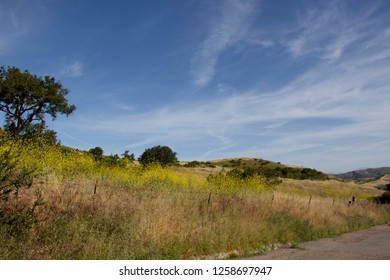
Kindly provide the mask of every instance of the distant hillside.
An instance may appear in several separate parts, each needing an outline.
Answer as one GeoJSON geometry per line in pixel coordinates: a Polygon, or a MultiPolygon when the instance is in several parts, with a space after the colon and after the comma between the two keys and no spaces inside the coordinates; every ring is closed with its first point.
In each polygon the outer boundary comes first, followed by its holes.
{"type": "Polygon", "coordinates": [[[372,168],[361,170],[350,171],[350,172],[340,174],[336,174],[335,176],[346,180],[355,180],[360,181],[375,180],[385,175],[386,174],[390,174],[390,167],[383,167],[379,168],[372,168]]]}
{"type": "Polygon", "coordinates": [[[269,179],[284,178],[294,179],[301,180],[307,179],[316,180],[325,180],[329,179],[328,175],[314,169],[297,166],[285,165],[279,162],[273,162],[268,160],[253,158],[234,158],[230,159],[214,160],[206,162],[200,162],[196,161],[188,162],[182,166],[193,168],[199,167],[202,168],[209,167],[213,168],[217,167],[226,168],[229,170],[236,169],[243,171],[243,176],[247,176],[255,174],[259,174],[263,175],[269,179]]]}
{"type": "Polygon", "coordinates": [[[358,181],[356,182],[362,186],[374,188],[382,190],[390,190],[390,174],[385,174],[387,175],[384,175],[378,179],[374,180],[360,181],[358,181]]]}

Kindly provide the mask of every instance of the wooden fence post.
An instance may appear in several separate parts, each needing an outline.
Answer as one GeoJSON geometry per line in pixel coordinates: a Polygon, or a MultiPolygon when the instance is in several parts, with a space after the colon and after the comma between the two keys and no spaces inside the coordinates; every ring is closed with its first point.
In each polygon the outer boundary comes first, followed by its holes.
{"type": "Polygon", "coordinates": [[[211,202],[211,191],[209,194],[207,205],[207,211],[211,202]]]}
{"type": "Polygon", "coordinates": [[[97,181],[98,183],[97,179],[95,182],[94,189],[94,196],[97,192],[97,181]]]}

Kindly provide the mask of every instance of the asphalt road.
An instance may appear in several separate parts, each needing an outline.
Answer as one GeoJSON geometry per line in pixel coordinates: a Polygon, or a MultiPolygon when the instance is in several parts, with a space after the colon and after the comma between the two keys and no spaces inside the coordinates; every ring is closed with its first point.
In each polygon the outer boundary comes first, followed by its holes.
{"type": "Polygon", "coordinates": [[[244,259],[261,260],[390,260],[390,225],[380,225],[368,229],[350,233],[347,233],[334,238],[328,238],[315,241],[305,242],[289,248],[281,248],[259,256],[250,257],[244,259]]]}

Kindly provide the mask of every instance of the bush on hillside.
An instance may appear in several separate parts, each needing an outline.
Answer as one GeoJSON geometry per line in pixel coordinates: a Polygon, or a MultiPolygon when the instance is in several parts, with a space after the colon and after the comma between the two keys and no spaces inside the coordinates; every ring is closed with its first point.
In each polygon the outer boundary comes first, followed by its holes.
{"type": "Polygon", "coordinates": [[[381,204],[390,204],[390,191],[387,191],[385,192],[380,196],[374,198],[374,202],[381,204]]]}
{"type": "Polygon", "coordinates": [[[97,161],[101,161],[103,158],[104,151],[103,150],[101,147],[96,147],[91,149],[87,152],[90,153],[92,155],[96,162],[97,161]]]}
{"type": "Polygon", "coordinates": [[[0,200],[8,200],[11,194],[17,195],[20,188],[25,187],[29,188],[32,185],[35,171],[32,167],[24,166],[18,161],[20,156],[17,151],[8,145],[7,141],[1,137],[0,140],[0,200]]]}
{"type": "Polygon", "coordinates": [[[184,167],[188,167],[192,168],[197,167],[201,167],[202,165],[200,162],[196,161],[192,161],[187,163],[184,165],[184,167]]]}
{"type": "Polygon", "coordinates": [[[256,174],[264,176],[268,179],[288,178],[290,179],[303,180],[307,179],[314,180],[327,180],[328,176],[321,172],[314,169],[306,168],[281,167],[277,166],[276,168],[269,168],[264,166],[256,167],[252,167],[246,166],[243,170],[243,177],[250,176],[256,174]]]}
{"type": "Polygon", "coordinates": [[[157,163],[163,165],[173,164],[178,162],[178,160],[176,156],[176,152],[172,151],[172,149],[166,146],[160,146],[160,145],[145,150],[143,154],[138,159],[140,163],[144,166],[151,164],[157,163]]]}
{"type": "Polygon", "coordinates": [[[20,152],[13,146],[11,142],[6,139],[6,135],[2,133],[0,136],[0,226],[4,229],[6,233],[13,237],[19,237],[36,222],[36,215],[35,211],[36,207],[43,204],[39,196],[32,206],[19,205],[19,203],[15,204],[15,200],[18,199],[18,195],[21,188],[29,188],[32,186],[35,175],[35,168],[21,163],[20,157],[20,152]],[[9,205],[16,205],[16,207],[12,207],[9,205]]]}

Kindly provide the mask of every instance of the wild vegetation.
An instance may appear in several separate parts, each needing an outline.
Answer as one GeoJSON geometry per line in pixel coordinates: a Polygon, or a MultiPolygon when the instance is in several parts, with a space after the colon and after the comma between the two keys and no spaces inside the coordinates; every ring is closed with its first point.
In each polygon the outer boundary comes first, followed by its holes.
{"type": "Polygon", "coordinates": [[[314,169],[301,167],[292,166],[288,166],[284,165],[279,162],[277,163],[266,160],[253,158],[252,159],[246,158],[240,158],[236,159],[222,160],[210,162],[203,162],[193,161],[188,163],[183,166],[188,167],[213,167],[220,166],[224,168],[235,169],[239,172],[241,172],[242,177],[251,176],[255,174],[263,176],[270,180],[273,180],[281,178],[287,178],[301,180],[309,179],[318,180],[327,180],[329,179],[328,175],[314,169]]]}
{"type": "Polygon", "coordinates": [[[330,236],[390,221],[390,205],[381,204],[359,197],[353,206],[348,204],[349,190],[338,190],[342,195],[334,196],[333,192],[301,192],[281,186],[258,174],[244,177],[237,171],[217,173],[207,178],[198,175],[190,168],[155,164],[144,166],[134,166],[126,158],[119,158],[120,164],[113,165],[104,155],[99,161],[92,154],[37,140],[29,141],[15,139],[2,132],[0,150],[1,181],[0,224],[0,258],[5,259],[172,259],[227,258],[231,253],[244,255],[255,254],[282,244],[293,244],[300,241],[330,236]]]}
{"type": "Polygon", "coordinates": [[[75,106],[68,104],[65,97],[69,91],[51,77],[41,78],[13,67],[0,67],[0,109],[5,115],[4,130],[0,129],[0,259],[174,259],[225,258],[259,253],[279,245],[326,237],[379,224],[390,223],[390,207],[388,203],[388,194],[381,190],[331,180],[324,174],[313,169],[286,166],[259,159],[238,159],[210,162],[192,162],[182,166],[177,163],[176,153],[166,146],[157,146],[146,150],[139,158],[141,165],[134,164],[135,157],[126,150],[121,157],[117,155],[104,155],[103,148],[95,147],[86,152],[59,145],[55,132],[48,129],[45,124],[45,114],[55,118],[58,113],[68,115],[75,111],[75,106]]]}

